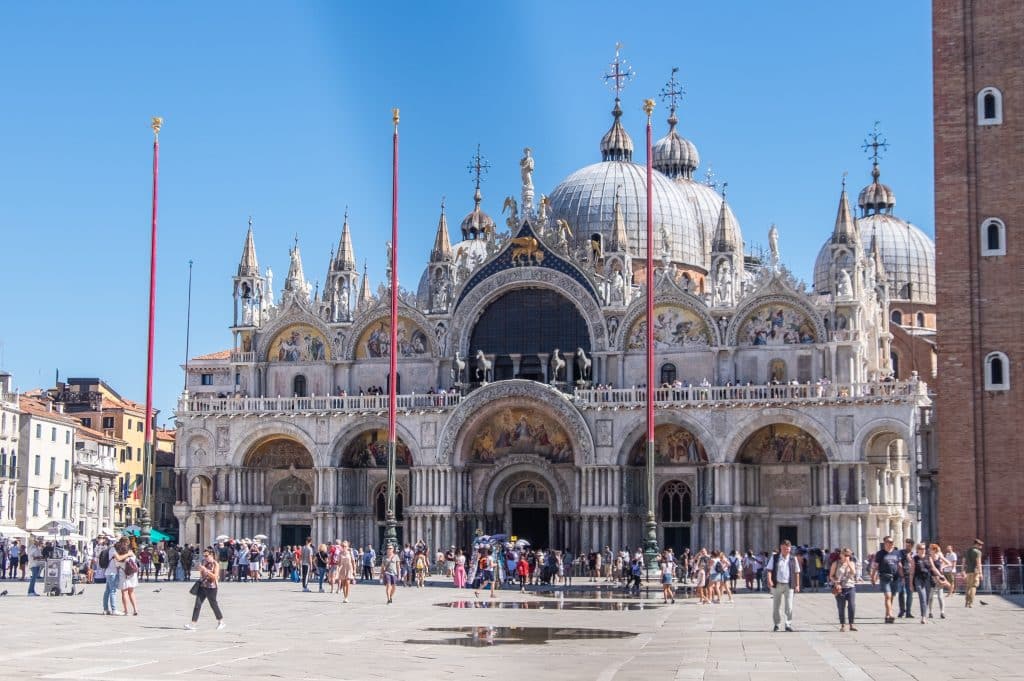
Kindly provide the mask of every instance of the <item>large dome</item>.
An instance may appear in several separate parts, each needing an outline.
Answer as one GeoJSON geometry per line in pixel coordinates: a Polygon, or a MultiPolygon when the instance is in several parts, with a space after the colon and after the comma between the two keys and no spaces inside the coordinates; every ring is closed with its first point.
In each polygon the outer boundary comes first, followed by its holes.
{"type": "MultiPolygon", "coordinates": [[[[550,196],[550,215],[552,219],[565,219],[577,239],[585,239],[600,233],[606,242],[611,237],[615,198],[618,189],[620,206],[633,255],[646,258],[646,167],[627,161],[603,161],[583,168],[571,174],[554,189],[550,196]]],[[[667,229],[671,247],[671,261],[707,270],[708,265],[707,248],[715,229],[721,198],[714,202],[706,194],[717,195],[711,188],[683,188],[656,170],[653,174],[654,182],[653,216],[656,239],[655,258],[661,258],[661,226],[667,229]],[[705,228],[704,219],[707,212],[714,215],[705,228]],[[709,212],[709,200],[713,207],[709,212]]]]}
{"type": "MultiPolygon", "coordinates": [[[[877,243],[888,282],[891,300],[933,305],[936,301],[935,256],[934,241],[920,229],[891,214],[883,213],[873,213],[855,220],[866,253],[871,253],[877,243]]],[[[822,247],[816,261],[814,273],[814,289],[820,293],[831,292],[830,267],[831,263],[830,238],[822,247]]]]}

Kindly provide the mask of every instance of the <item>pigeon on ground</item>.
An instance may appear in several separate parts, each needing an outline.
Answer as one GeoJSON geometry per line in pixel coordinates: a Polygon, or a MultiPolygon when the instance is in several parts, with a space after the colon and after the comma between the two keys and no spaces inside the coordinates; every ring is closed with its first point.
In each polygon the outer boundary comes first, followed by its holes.
{"type": "Polygon", "coordinates": [[[8,591],[6,590],[2,590],[4,591],[0,592],[0,597],[4,597],[4,596],[8,595],[8,591]]]}
{"type": "Polygon", "coordinates": [[[78,591],[76,595],[83,595],[85,592],[84,586],[83,588],[82,588],[78,591]]]}
{"type": "Polygon", "coordinates": [[[979,599],[979,604],[987,606],[988,604],[988,603],[984,601],[979,599]]]}
{"type": "Polygon", "coordinates": [[[153,593],[159,593],[163,590],[159,588],[153,590],[153,593]]]}

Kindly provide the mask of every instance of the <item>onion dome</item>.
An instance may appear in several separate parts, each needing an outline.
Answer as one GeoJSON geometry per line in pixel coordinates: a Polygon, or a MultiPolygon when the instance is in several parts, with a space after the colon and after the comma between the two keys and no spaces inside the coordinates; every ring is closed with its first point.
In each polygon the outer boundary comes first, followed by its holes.
{"type": "Polygon", "coordinates": [[[481,238],[489,234],[493,236],[496,226],[494,220],[481,209],[482,196],[478,186],[474,196],[474,208],[463,220],[461,224],[461,230],[464,239],[472,239],[481,238]]]}
{"type": "Polygon", "coordinates": [[[921,229],[891,214],[875,213],[861,218],[857,222],[868,251],[876,250],[882,262],[889,286],[890,300],[932,305],[936,303],[935,246],[931,238],[921,229]]]}
{"type": "Polygon", "coordinates": [[[681,177],[691,179],[700,162],[698,151],[693,143],[680,135],[676,130],[678,120],[673,109],[668,119],[669,132],[652,146],[652,164],[655,169],[673,179],[681,177]]]}
{"type": "Polygon", "coordinates": [[[879,182],[880,171],[876,162],[872,169],[873,182],[861,190],[858,200],[858,205],[865,214],[872,213],[891,213],[895,203],[895,195],[890,187],[879,182]]]}
{"type": "Polygon", "coordinates": [[[603,161],[631,161],[633,152],[633,142],[621,123],[622,110],[620,105],[620,101],[617,97],[612,112],[614,119],[611,127],[602,138],[600,146],[603,161]]]}

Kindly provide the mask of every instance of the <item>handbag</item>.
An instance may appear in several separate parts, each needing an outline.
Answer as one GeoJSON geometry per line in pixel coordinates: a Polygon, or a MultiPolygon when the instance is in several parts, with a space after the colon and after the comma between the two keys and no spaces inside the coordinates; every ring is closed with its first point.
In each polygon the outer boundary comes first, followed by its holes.
{"type": "Polygon", "coordinates": [[[194,582],[190,588],[189,593],[194,596],[199,594],[201,588],[201,582],[198,580],[194,582]]]}
{"type": "Polygon", "coordinates": [[[839,582],[834,582],[832,588],[832,594],[835,596],[840,596],[842,593],[842,588],[839,582]]]}

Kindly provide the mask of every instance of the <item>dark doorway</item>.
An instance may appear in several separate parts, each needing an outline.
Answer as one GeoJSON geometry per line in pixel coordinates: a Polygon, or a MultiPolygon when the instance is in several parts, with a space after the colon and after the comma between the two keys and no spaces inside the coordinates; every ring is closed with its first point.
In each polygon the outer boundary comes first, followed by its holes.
{"type": "Polygon", "coordinates": [[[494,362],[493,371],[494,375],[493,377],[495,381],[511,379],[514,378],[513,371],[513,362],[511,357],[507,355],[499,355],[494,362]]]}
{"type": "Polygon", "coordinates": [[[797,526],[788,525],[779,526],[779,544],[787,540],[794,546],[798,545],[798,530],[797,526]]]}
{"type": "Polygon", "coordinates": [[[690,547],[690,527],[668,526],[663,528],[664,534],[664,544],[663,548],[672,548],[677,556],[682,554],[683,550],[690,547]]]}
{"type": "Polygon", "coordinates": [[[549,512],[547,508],[512,508],[512,534],[519,538],[529,541],[533,548],[549,548],[549,512]]]}
{"type": "Polygon", "coordinates": [[[300,374],[296,376],[293,381],[293,392],[295,397],[306,397],[307,391],[307,384],[305,376],[300,374]]]}
{"type": "Polygon", "coordinates": [[[281,546],[300,546],[304,544],[307,538],[311,537],[311,525],[281,525],[281,546]]]}

